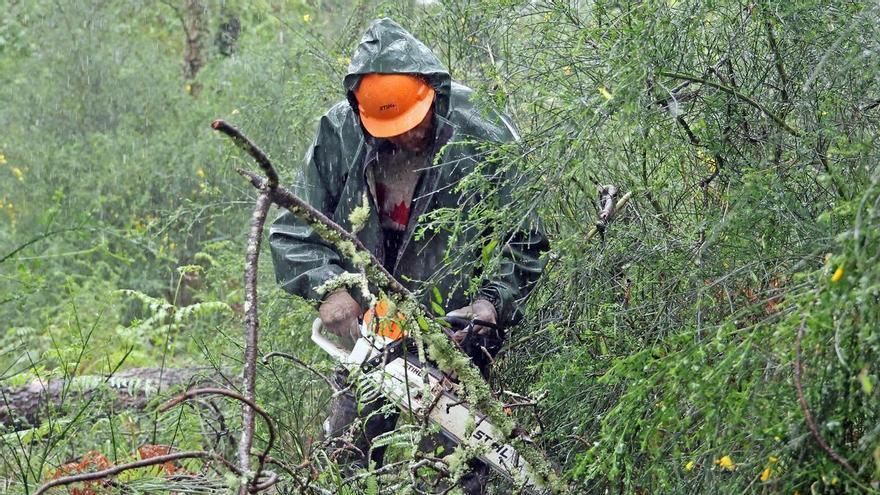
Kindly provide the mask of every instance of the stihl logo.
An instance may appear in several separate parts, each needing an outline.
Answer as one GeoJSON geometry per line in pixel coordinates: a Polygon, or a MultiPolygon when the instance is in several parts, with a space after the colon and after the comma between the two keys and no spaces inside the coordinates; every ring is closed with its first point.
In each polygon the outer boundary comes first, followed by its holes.
{"type": "Polygon", "coordinates": [[[394,103],[391,103],[387,104],[380,106],[379,111],[384,111],[392,109],[392,108],[396,108],[398,106],[394,103]]]}
{"type": "MultiPolygon", "coordinates": [[[[483,431],[479,430],[473,433],[473,438],[478,441],[488,444],[492,450],[496,452],[500,459],[505,460],[509,460],[508,453],[508,446],[493,439],[490,435],[483,431]]],[[[518,455],[515,461],[515,467],[519,466],[518,455]]]]}

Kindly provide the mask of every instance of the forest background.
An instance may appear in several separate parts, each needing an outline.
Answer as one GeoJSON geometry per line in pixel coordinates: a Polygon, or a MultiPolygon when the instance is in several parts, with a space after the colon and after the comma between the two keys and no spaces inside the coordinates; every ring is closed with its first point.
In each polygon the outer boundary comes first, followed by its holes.
{"type": "MultiPolygon", "coordinates": [[[[3,395],[0,451],[0,492],[32,493],[61,466],[99,453],[109,464],[130,461],[143,444],[218,450],[234,458],[240,407],[223,401],[161,414],[153,406],[178,390],[159,390],[151,408],[118,409],[108,376],[136,368],[219,370],[233,377],[241,372],[244,245],[254,192],[233,170],[250,162],[208,127],[221,117],[245,130],[280,166],[283,184],[292,185],[321,113],[343,96],[341,82],[352,51],[369,20],[390,15],[435,50],[455,78],[477,89],[477,98],[508,113],[523,134],[520,144],[491,150],[500,162],[518,171],[513,203],[433,216],[429,228],[462,229],[509,225],[534,209],[541,214],[551,240],[548,269],[494,369],[493,384],[538,399],[539,407],[514,412],[578,493],[847,493],[880,492],[880,228],[877,131],[880,115],[880,9],[876,2],[828,1],[757,2],[668,0],[664,2],[456,0],[441,3],[295,0],[5,1],[0,18],[0,371],[3,395]],[[52,378],[66,384],[55,403],[42,406],[37,420],[14,419],[14,392],[52,378]],[[604,235],[586,240],[596,218],[596,184],[613,184],[634,196],[604,235]],[[211,433],[221,417],[228,432],[211,433]]],[[[281,493],[379,490],[390,481],[375,473],[346,484],[316,441],[330,391],[322,379],[290,362],[272,361],[258,368],[258,399],[283,432],[271,454],[289,469],[281,493]]],[[[326,373],[333,367],[307,339],[313,308],[276,288],[268,255],[260,265],[261,352],[286,351],[326,373]]],[[[117,480],[130,491],[222,493],[238,481],[212,470],[198,487],[154,469],[117,480]]],[[[477,173],[461,190],[492,187],[477,173]]],[[[482,262],[490,270],[495,254],[486,251],[482,262]]]]}

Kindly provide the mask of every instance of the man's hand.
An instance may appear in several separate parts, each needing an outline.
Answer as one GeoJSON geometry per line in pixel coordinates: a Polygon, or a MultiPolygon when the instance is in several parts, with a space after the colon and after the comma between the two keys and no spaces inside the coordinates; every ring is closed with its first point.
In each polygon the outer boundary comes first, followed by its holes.
{"type": "Polygon", "coordinates": [[[334,334],[346,339],[346,343],[351,343],[359,337],[358,326],[358,319],[362,312],[360,305],[353,299],[346,289],[342,288],[332,293],[323,301],[319,308],[319,317],[324,327],[334,334]]]}
{"type": "MultiPolygon", "coordinates": [[[[489,322],[493,324],[497,322],[497,314],[493,304],[487,300],[483,299],[478,299],[470,305],[449,312],[446,316],[450,316],[472,320],[479,320],[489,322]]],[[[453,340],[460,344],[468,334],[463,330],[459,330],[453,336],[453,340]]],[[[480,325],[474,325],[473,330],[476,334],[484,334],[489,332],[493,329],[480,325]]]]}

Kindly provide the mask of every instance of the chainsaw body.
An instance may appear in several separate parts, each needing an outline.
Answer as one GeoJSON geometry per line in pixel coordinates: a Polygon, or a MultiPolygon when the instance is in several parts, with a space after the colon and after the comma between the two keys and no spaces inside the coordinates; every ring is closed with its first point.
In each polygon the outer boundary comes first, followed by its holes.
{"type": "Polygon", "coordinates": [[[421,363],[414,352],[406,352],[402,340],[392,340],[374,333],[361,324],[361,335],[350,352],[342,348],[324,335],[320,319],[315,319],[312,329],[312,340],[335,360],[346,368],[368,395],[380,394],[399,407],[421,416],[427,415],[429,421],[439,426],[442,434],[459,445],[482,446],[482,454],[477,457],[494,470],[530,493],[542,492],[531,475],[529,465],[496,429],[487,417],[460,399],[457,393],[459,386],[430,364],[421,363]],[[471,420],[474,426],[470,432],[466,431],[471,420]]]}

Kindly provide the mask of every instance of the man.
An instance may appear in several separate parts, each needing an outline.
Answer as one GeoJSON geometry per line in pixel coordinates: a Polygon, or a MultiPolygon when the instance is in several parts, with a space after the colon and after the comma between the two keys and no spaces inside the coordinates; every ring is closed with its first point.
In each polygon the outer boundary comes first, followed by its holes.
{"type": "MultiPolygon", "coordinates": [[[[499,234],[502,261],[496,276],[489,278],[472,299],[465,294],[480,250],[457,270],[444,270],[446,254],[466,250],[476,234],[452,236],[444,231],[414,237],[421,216],[440,208],[458,208],[468,203],[453,187],[472,172],[483,154],[477,152],[475,142],[507,142],[517,139],[516,131],[500,113],[475,108],[470,98],[473,91],[452,81],[448,72],[426,46],[390,19],[374,20],[356,49],[344,81],[347,99],[336,104],[322,117],[315,142],[307,153],[303,181],[306,185],[305,200],[347,229],[352,229],[351,212],[366,202],[370,208],[365,224],[359,226],[357,236],[396,278],[425,298],[426,303],[438,293],[452,315],[494,323],[505,329],[520,319],[519,309],[544,268],[538,254],[546,248],[546,240],[538,228],[529,224],[517,233],[499,234]]],[[[269,236],[278,283],[290,293],[321,302],[318,313],[325,327],[339,336],[356,336],[359,317],[365,312],[365,297],[356,290],[339,289],[322,298],[316,289],[342,272],[357,272],[354,266],[311,229],[287,212],[274,222],[269,236]]],[[[366,423],[354,443],[359,452],[355,461],[365,466],[372,437],[394,428],[395,415],[370,414],[383,406],[378,400],[359,409],[351,395],[337,399],[325,427],[329,439],[342,434],[360,417],[366,423]]],[[[466,493],[483,493],[483,472],[462,483],[466,493]]],[[[373,448],[371,459],[381,464],[383,451],[373,448]]],[[[482,354],[473,360],[485,371],[487,364],[482,354]]],[[[477,326],[475,334],[487,333],[489,329],[477,326]]]]}

